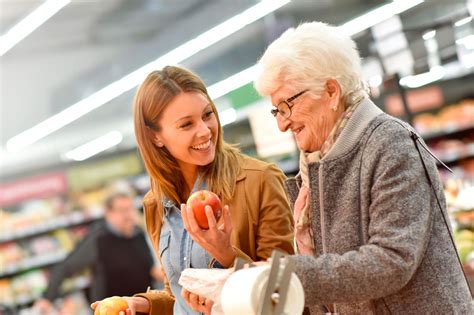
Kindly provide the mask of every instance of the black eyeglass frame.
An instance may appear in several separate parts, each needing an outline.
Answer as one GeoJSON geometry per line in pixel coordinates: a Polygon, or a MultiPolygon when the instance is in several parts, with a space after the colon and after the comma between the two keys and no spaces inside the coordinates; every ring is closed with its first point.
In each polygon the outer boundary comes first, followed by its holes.
{"type": "Polygon", "coordinates": [[[306,89],[294,95],[287,99],[280,102],[276,107],[276,108],[271,109],[271,113],[275,118],[279,112],[281,114],[278,108],[280,107],[280,105],[284,104],[288,107],[289,111],[289,113],[286,118],[283,114],[282,117],[286,119],[287,119],[291,117],[292,112],[291,108],[295,105],[292,102],[300,96],[306,92],[310,90],[306,89]]]}

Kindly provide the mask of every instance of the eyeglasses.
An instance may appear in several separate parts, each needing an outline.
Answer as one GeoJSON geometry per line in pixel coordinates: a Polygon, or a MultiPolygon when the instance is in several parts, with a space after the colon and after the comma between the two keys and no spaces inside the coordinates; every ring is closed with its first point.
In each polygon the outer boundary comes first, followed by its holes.
{"type": "Polygon", "coordinates": [[[291,115],[292,113],[291,109],[294,105],[292,102],[296,99],[303,94],[309,90],[304,90],[300,92],[283,101],[280,102],[275,108],[271,110],[271,113],[275,118],[279,112],[284,119],[288,119],[291,115]]]}

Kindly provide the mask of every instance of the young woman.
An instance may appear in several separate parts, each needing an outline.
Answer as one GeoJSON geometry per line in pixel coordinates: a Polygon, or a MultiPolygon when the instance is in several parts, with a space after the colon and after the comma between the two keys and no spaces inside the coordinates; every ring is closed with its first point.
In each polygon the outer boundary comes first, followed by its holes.
{"type": "MultiPolygon", "coordinates": [[[[285,175],[273,165],[245,156],[236,148],[224,142],[217,111],[201,79],[190,71],[178,67],[168,66],[161,70],[152,72],[139,88],[134,101],[134,120],[137,143],[151,181],[151,190],[143,200],[148,232],[166,275],[164,290],[145,293],[127,299],[129,306],[127,314],[138,312],[153,314],[196,314],[210,311],[211,302],[182,289],[178,282],[182,270],[186,268],[228,268],[237,256],[253,261],[264,260],[270,256],[274,248],[293,254],[293,220],[283,184],[285,175]],[[206,209],[210,229],[204,231],[198,227],[191,209],[187,208],[184,204],[191,193],[203,189],[212,191],[220,197],[224,205],[222,222],[216,222],[210,208],[206,209]]],[[[93,303],[93,309],[99,304],[93,303]]]]}

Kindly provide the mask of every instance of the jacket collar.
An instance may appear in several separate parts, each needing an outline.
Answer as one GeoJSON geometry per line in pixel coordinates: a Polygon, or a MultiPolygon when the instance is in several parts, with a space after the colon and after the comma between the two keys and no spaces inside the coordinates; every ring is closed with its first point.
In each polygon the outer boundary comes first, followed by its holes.
{"type": "MultiPolygon", "coordinates": [[[[340,157],[353,148],[373,119],[383,113],[369,98],[365,98],[356,109],[336,141],[334,145],[324,158],[321,160],[322,162],[340,157]]],[[[299,172],[295,177],[286,180],[285,184],[291,203],[294,204],[300,187],[302,182],[299,172]]]]}
{"type": "Polygon", "coordinates": [[[244,169],[242,168],[236,180],[238,181],[242,180],[246,178],[246,173],[244,169]]]}
{"type": "Polygon", "coordinates": [[[255,167],[254,163],[255,163],[253,159],[246,157],[248,158],[244,158],[243,163],[241,167],[240,171],[236,179],[236,181],[240,181],[246,178],[248,170],[253,168],[255,167]]]}
{"type": "Polygon", "coordinates": [[[366,97],[362,101],[360,105],[356,108],[352,116],[348,121],[347,124],[337,139],[334,145],[327,154],[323,157],[322,161],[334,159],[344,154],[353,148],[367,127],[374,118],[383,113],[383,111],[376,106],[370,99],[366,97]]]}

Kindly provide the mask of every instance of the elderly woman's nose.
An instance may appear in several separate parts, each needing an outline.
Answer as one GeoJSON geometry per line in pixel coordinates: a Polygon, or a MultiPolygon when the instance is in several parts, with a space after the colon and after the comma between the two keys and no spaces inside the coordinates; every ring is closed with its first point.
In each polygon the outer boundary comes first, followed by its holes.
{"type": "Polygon", "coordinates": [[[278,127],[280,130],[280,131],[284,132],[288,130],[290,124],[290,120],[288,119],[284,119],[279,113],[276,118],[277,118],[277,121],[278,127]]]}

